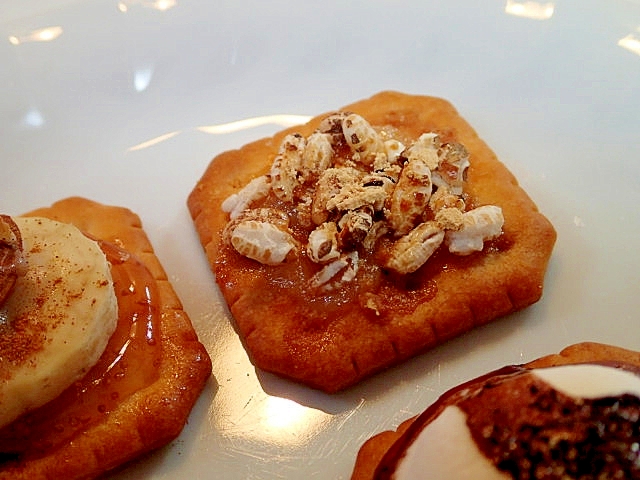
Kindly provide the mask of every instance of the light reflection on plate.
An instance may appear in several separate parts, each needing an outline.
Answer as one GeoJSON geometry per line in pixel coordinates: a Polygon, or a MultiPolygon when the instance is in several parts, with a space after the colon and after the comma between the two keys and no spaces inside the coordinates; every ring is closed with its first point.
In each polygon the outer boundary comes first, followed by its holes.
{"type": "MultiPolygon", "coordinates": [[[[276,115],[262,116],[245,119],[222,124],[197,127],[197,131],[213,135],[219,135],[232,133],[250,129],[266,125],[272,125],[282,127],[288,127],[306,123],[312,116],[285,114],[278,114],[276,115]]],[[[128,148],[128,151],[136,151],[151,147],[170,139],[183,132],[179,131],[172,131],[145,141],[128,148]]]]}
{"type": "Polygon", "coordinates": [[[131,7],[138,5],[148,8],[151,8],[160,11],[166,11],[176,6],[177,4],[177,0],[122,0],[117,3],[117,7],[119,11],[123,13],[127,13],[131,7]]]}
{"type": "Polygon", "coordinates": [[[555,7],[555,2],[545,2],[545,3],[534,1],[525,1],[507,0],[507,3],[505,7],[505,12],[512,15],[539,20],[545,20],[550,19],[553,15],[555,7]]]}
{"type": "MultiPolygon", "coordinates": [[[[631,33],[622,38],[618,41],[618,45],[635,54],[640,56],[640,34],[631,33]]],[[[640,31],[640,27],[638,30],[640,31]]]]}
{"type": "Polygon", "coordinates": [[[289,127],[305,123],[311,119],[311,116],[287,114],[277,114],[273,115],[255,117],[231,122],[222,124],[198,127],[197,130],[205,133],[214,134],[222,134],[235,132],[270,124],[282,127],[289,127]]]}
{"type": "Polygon", "coordinates": [[[304,447],[324,425],[330,421],[331,415],[315,409],[301,405],[295,401],[285,398],[260,394],[257,390],[247,403],[238,405],[236,401],[230,401],[224,415],[220,415],[218,426],[225,436],[230,438],[237,437],[247,441],[262,443],[271,447],[275,445],[294,447],[304,447]]]}
{"type": "Polygon", "coordinates": [[[8,39],[11,44],[17,46],[24,43],[35,42],[49,42],[58,38],[63,32],[63,28],[60,26],[51,26],[37,29],[23,34],[10,35],[8,39]]]}

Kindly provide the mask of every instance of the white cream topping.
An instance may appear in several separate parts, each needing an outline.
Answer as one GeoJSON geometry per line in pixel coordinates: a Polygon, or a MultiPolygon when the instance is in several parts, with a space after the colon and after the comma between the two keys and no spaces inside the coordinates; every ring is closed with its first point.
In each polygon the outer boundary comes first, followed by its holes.
{"type": "Polygon", "coordinates": [[[465,413],[456,406],[448,406],[415,440],[408,449],[404,458],[400,461],[393,478],[398,480],[426,478],[433,480],[471,479],[476,480],[505,480],[511,477],[496,469],[493,465],[478,449],[467,427],[465,413]]]}
{"type": "Polygon", "coordinates": [[[578,398],[590,399],[611,396],[619,396],[626,393],[640,397],[640,376],[628,371],[601,365],[585,364],[583,365],[567,365],[533,370],[533,373],[557,390],[567,395],[578,398]]]}
{"type": "MultiPolygon", "coordinates": [[[[466,424],[466,417],[463,411],[455,406],[447,406],[441,414],[424,429],[408,448],[403,458],[399,460],[397,468],[392,477],[396,480],[412,480],[426,478],[433,480],[441,479],[472,480],[504,480],[512,477],[496,469],[477,447],[466,424]]],[[[627,393],[640,397],[640,376],[628,371],[602,365],[582,364],[535,369],[530,372],[546,382],[553,388],[567,395],[577,398],[590,399],[621,395],[627,393]]]]}

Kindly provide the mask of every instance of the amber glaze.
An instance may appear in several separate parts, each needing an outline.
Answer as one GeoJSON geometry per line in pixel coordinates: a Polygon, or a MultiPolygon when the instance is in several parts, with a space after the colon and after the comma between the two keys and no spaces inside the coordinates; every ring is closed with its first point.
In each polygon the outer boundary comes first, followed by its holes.
{"type": "Polygon", "coordinates": [[[69,441],[88,427],[101,421],[123,400],[135,392],[153,383],[158,376],[157,367],[160,357],[160,347],[156,345],[159,332],[160,315],[157,288],[154,278],[144,264],[134,256],[110,243],[98,241],[111,265],[111,271],[118,300],[119,317],[117,327],[98,363],[80,380],[66,390],[57,398],[40,408],[27,414],[0,430],[0,451],[6,459],[24,454],[35,455],[48,452],[69,441]]]}
{"type": "MultiPolygon", "coordinates": [[[[308,318],[314,314],[307,306],[319,301],[323,307],[319,313],[325,323],[336,317],[343,317],[346,310],[358,310],[375,320],[388,314],[409,313],[415,310],[418,305],[434,298],[437,293],[437,285],[434,279],[440,272],[471,268],[473,264],[482,262],[485,257],[498,254],[509,249],[513,241],[507,232],[496,239],[487,241],[481,255],[460,256],[449,253],[445,247],[440,247],[417,273],[402,275],[382,268],[394,239],[387,235],[382,236],[371,252],[359,246],[359,270],[355,281],[345,283],[335,290],[327,292],[309,286],[309,279],[324,266],[312,262],[308,257],[304,246],[315,225],[310,226],[301,221],[294,205],[277,199],[273,193],[259,204],[259,208],[273,208],[285,212],[290,220],[289,229],[302,247],[278,265],[264,265],[240,255],[227,243],[222,241],[215,267],[218,282],[223,286],[233,284],[239,276],[249,275],[256,291],[261,291],[261,297],[269,297],[272,302],[278,297],[283,304],[296,305],[304,298],[303,308],[308,318]],[[376,302],[378,314],[364,305],[371,301],[376,302]]],[[[467,194],[465,200],[468,210],[476,206],[467,194]]]]}
{"type": "MultiPolygon", "coordinates": [[[[299,305],[307,318],[313,317],[314,311],[306,307],[317,302],[322,305],[317,318],[313,321],[316,325],[325,324],[338,317],[344,317],[347,310],[355,310],[375,321],[390,315],[412,313],[420,304],[430,301],[436,296],[438,289],[434,278],[441,272],[471,268],[474,264],[483,262],[483,258],[509,250],[513,240],[506,231],[496,239],[486,241],[481,255],[460,256],[449,253],[446,248],[440,247],[416,273],[401,275],[383,268],[394,239],[388,234],[381,236],[371,252],[358,246],[359,268],[356,280],[342,284],[337,289],[328,292],[309,287],[309,279],[323,267],[308,258],[305,248],[309,234],[317,225],[309,225],[294,203],[280,200],[272,192],[251,208],[272,208],[285,212],[290,221],[289,228],[294,237],[303,247],[296,254],[290,254],[286,261],[278,265],[263,265],[240,255],[227,243],[222,241],[216,262],[215,271],[219,283],[224,290],[225,284],[232,285],[236,277],[246,275],[250,277],[255,290],[270,301],[288,305],[296,305],[304,298],[303,304],[299,305]]],[[[352,156],[351,148],[339,134],[333,145],[335,166],[344,166],[352,156]]],[[[414,142],[415,138],[402,133],[393,125],[375,127],[386,138],[394,138],[407,145],[414,142]]],[[[447,129],[440,129],[438,133],[442,142],[447,143],[457,141],[455,132],[447,129]]],[[[479,206],[468,192],[462,192],[466,212],[479,206]]],[[[307,185],[298,187],[297,196],[311,185],[312,181],[307,185]]],[[[334,133],[341,133],[338,124],[334,133]]],[[[339,220],[333,217],[328,220],[339,220]]]]}

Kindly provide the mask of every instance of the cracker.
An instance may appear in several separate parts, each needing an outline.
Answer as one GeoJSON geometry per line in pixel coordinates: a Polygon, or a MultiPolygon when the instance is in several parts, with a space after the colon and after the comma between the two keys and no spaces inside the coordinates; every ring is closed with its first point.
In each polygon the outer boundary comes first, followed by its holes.
{"type": "MultiPolygon", "coordinates": [[[[542,357],[525,364],[525,368],[541,368],[561,365],[594,362],[602,362],[614,366],[622,364],[628,364],[640,367],[640,352],[629,350],[614,346],[592,342],[584,342],[569,346],[558,353],[542,357]]],[[[401,423],[395,431],[384,431],[370,438],[363,444],[358,452],[351,480],[373,480],[376,468],[387,452],[392,446],[409,428],[418,416],[415,416],[401,423]]]]}
{"type": "Polygon", "coordinates": [[[347,106],[341,110],[359,113],[374,126],[391,126],[406,137],[414,139],[424,132],[435,131],[446,140],[464,143],[472,158],[465,189],[477,205],[497,205],[502,208],[505,220],[502,236],[490,250],[466,257],[440,256],[400,281],[402,286],[390,280],[374,293],[379,305],[378,312],[359,305],[357,301],[340,302],[339,298],[304,298],[291,278],[278,282],[270,281],[264,267],[250,260],[242,260],[221,241],[221,234],[229,218],[220,204],[255,177],[267,174],[284,135],[296,132],[308,137],[326,115],[316,117],[306,124],[218,155],[210,164],[188,198],[188,206],[217,282],[235,320],[238,331],[255,366],[328,392],[335,392],[490,321],[531,305],[541,297],[545,272],[556,237],[554,228],[519,185],[514,177],[449,102],[438,98],[385,92],[347,106]]]}
{"type": "Polygon", "coordinates": [[[0,478],[22,479],[43,478],[93,478],[147,452],[165,445],[178,436],[183,428],[190,412],[211,373],[211,361],[203,345],[199,342],[193,327],[150,244],[137,215],[125,208],[103,205],[83,198],[75,197],[59,201],[50,207],[38,209],[28,214],[74,224],[81,230],[96,238],[114,243],[134,255],[145,264],[158,285],[159,321],[159,333],[156,345],[160,349],[155,380],[146,387],[127,397],[99,421],[82,430],[68,442],[54,449],[27,453],[16,461],[0,463],[0,478]]]}

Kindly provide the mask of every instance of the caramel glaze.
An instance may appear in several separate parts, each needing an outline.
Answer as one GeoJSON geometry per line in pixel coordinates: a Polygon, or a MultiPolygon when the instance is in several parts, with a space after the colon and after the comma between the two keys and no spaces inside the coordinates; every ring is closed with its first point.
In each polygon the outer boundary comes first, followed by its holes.
{"type": "Polygon", "coordinates": [[[117,298],[119,315],[117,327],[98,363],[82,378],[49,403],[23,416],[0,430],[0,461],[19,458],[44,455],[69,442],[87,428],[103,420],[123,399],[153,383],[158,376],[157,367],[160,360],[160,347],[155,343],[158,337],[159,311],[157,286],[152,275],[143,263],[134,256],[111,243],[98,241],[110,264],[117,298]]]}
{"type": "MultiPolygon", "coordinates": [[[[496,239],[486,241],[482,253],[463,256],[451,254],[442,245],[417,272],[403,275],[382,268],[394,240],[389,234],[382,236],[371,251],[367,250],[360,245],[357,249],[360,261],[356,280],[344,283],[332,291],[323,291],[309,286],[309,279],[324,266],[313,262],[307,255],[305,246],[310,233],[315,227],[303,219],[294,204],[279,200],[272,192],[258,206],[262,208],[272,208],[285,212],[290,221],[289,228],[300,247],[291,252],[283,263],[276,265],[264,265],[241,255],[227,242],[222,238],[215,266],[216,279],[223,290],[232,289],[238,278],[246,276],[250,279],[240,283],[253,285],[252,289],[262,293],[254,299],[256,303],[279,304],[298,309],[300,318],[306,319],[315,328],[319,328],[345,316],[347,312],[354,311],[376,323],[400,314],[410,314],[421,304],[432,300],[438,293],[436,277],[443,272],[468,269],[510,249],[513,242],[512,236],[505,232],[496,239]],[[308,306],[320,303],[321,308],[315,309],[308,306]]],[[[467,210],[477,207],[470,196],[465,197],[467,210]]]]}
{"type": "MultiPolygon", "coordinates": [[[[640,399],[632,395],[580,400],[562,394],[535,377],[523,380],[524,388],[510,387],[507,383],[525,378],[526,368],[519,366],[508,366],[465,383],[449,391],[416,418],[407,430],[391,447],[383,457],[374,475],[375,480],[392,479],[398,464],[405,452],[426,426],[431,422],[449,405],[456,405],[467,414],[467,424],[478,448],[499,470],[509,474],[515,479],[545,479],[568,478],[584,479],[601,478],[640,478],[640,452],[636,451],[640,438],[640,399]]],[[[598,362],[605,365],[628,370],[640,375],[640,368],[630,364],[598,362]]]]}
{"type": "MultiPolygon", "coordinates": [[[[514,239],[504,231],[497,239],[486,241],[481,255],[453,255],[442,245],[417,272],[401,275],[383,267],[395,238],[390,234],[383,235],[370,252],[361,245],[357,246],[360,262],[356,280],[342,284],[335,291],[325,292],[307,286],[309,279],[323,267],[308,259],[304,246],[279,265],[263,265],[240,255],[225,240],[221,242],[215,266],[216,277],[223,290],[236,276],[246,275],[252,278],[251,283],[266,279],[265,285],[255,285],[254,291],[273,292],[265,297],[265,303],[273,303],[275,297],[285,305],[298,307],[299,298],[305,298],[305,305],[299,305],[301,318],[308,318],[315,327],[345,316],[346,311],[354,310],[374,323],[399,314],[410,314],[421,304],[432,300],[438,293],[437,283],[434,279],[439,273],[454,270],[471,268],[475,264],[482,263],[487,256],[497,255],[510,249],[514,239]],[[322,309],[309,309],[306,304],[321,303],[322,309]],[[314,312],[318,312],[318,318],[312,319],[314,312]]],[[[265,199],[255,204],[252,208],[272,208],[286,213],[290,221],[289,228],[294,237],[302,246],[306,245],[310,232],[317,226],[310,224],[306,213],[300,212],[295,204],[278,199],[271,191],[265,199]]],[[[337,123],[329,133],[336,134],[334,148],[336,165],[340,166],[352,157],[351,148],[343,138],[341,125],[337,123]]],[[[379,128],[408,146],[416,139],[403,134],[392,125],[379,128]]],[[[445,128],[437,132],[444,143],[457,142],[455,133],[445,128]]],[[[469,193],[464,192],[462,196],[467,211],[479,206],[469,193]]],[[[339,221],[339,214],[331,211],[328,220],[339,221]]],[[[306,187],[299,187],[295,194],[299,196],[306,187]]]]}

